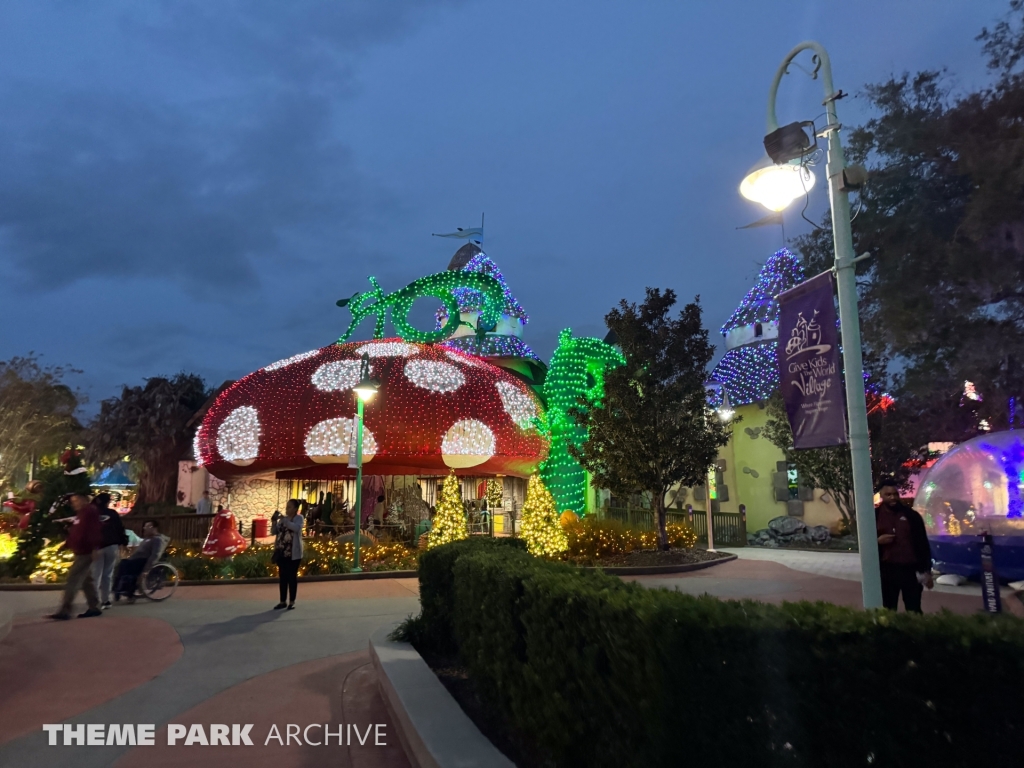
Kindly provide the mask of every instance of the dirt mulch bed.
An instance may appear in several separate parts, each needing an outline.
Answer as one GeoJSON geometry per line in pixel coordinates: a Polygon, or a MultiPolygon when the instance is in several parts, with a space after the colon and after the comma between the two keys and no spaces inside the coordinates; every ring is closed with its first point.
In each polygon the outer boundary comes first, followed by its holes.
{"type": "Polygon", "coordinates": [[[445,656],[417,648],[424,660],[465,713],[487,739],[519,768],[546,768],[552,764],[538,754],[535,746],[502,717],[497,708],[486,703],[457,656],[445,656]]]}
{"type": "Polygon", "coordinates": [[[670,549],[666,551],[652,550],[638,550],[604,558],[593,563],[596,567],[638,567],[680,565],[707,562],[729,557],[726,553],[708,552],[702,549],[670,549]]]}

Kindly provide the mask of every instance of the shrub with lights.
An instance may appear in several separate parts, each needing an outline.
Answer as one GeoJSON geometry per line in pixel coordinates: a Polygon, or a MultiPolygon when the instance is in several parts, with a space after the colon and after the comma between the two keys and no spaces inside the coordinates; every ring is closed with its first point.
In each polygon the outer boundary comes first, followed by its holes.
{"type": "MultiPolygon", "coordinates": [[[[594,516],[588,516],[577,522],[571,522],[565,526],[568,542],[567,559],[578,564],[590,565],[607,558],[639,550],[657,550],[658,536],[657,531],[643,531],[631,528],[616,520],[598,518],[594,516]]],[[[695,546],[697,539],[695,532],[686,524],[670,523],[666,527],[670,548],[691,549],[695,546]]]]}
{"type": "Polygon", "coordinates": [[[566,534],[560,523],[560,514],[556,508],[555,501],[540,476],[535,474],[530,478],[522,511],[521,537],[526,541],[529,552],[535,556],[554,557],[568,549],[566,534]]]}
{"type": "Polygon", "coordinates": [[[441,498],[436,506],[436,510],[431,529],[428,536],[428,549],[467,538],[469,534],[461,493],[461,483],[452,471],[445,480],[442,490],[441,498]]]}

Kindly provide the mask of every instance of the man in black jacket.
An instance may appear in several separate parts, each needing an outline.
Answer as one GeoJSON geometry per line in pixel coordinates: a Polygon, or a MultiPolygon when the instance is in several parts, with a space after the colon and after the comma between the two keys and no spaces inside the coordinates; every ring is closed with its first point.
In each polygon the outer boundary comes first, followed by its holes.
{"type": "Polygon", "coordinates": [[[921,599],[924,586],[933,587],[931,572],[932,557],[924,522],[916,511],[900,501],[897,485],[892,479],[885,479],[879,484],[878,491],[881,497],[881,504],[876,509],[876,526],[878,538],[883,606],[891,610],[897,610],[899,597],[902,592],[905,611],[921,613],[921,599]]]}
{"type": "Polygon", "coordinates": [[[111,583],[115,568],[120,558],[120,548],[127,545],[128,539],[119,513],[110,507],[111,495],[104,492],[95,496],[92,503],[97,509],[100,515],[102,539],[100,548],[92,566],[92,575],[100,596],[102,610],[108,609],[111,605],[110,599],[111,583]]]}

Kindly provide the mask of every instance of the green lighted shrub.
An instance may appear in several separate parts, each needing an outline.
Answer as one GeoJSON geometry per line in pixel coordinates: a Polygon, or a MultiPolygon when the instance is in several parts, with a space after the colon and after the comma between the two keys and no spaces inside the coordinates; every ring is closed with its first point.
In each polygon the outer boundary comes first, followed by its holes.
{"type": "Polygon", "coordinates": [[[433,549],[420,565],[422,616],[403,633],[423,644],[455,644],[481,694],[558,766],[717,766],[1002,766],[1019,764],[1024,728],[1024,622],[1012,617],[959,616],[948,613],[925,616],[860,611],[822,603],[793,603],[775,606],[749,601],[724,601],[629,585],[609,576],[532,558],[513,547],[489,547],[462,543],[433,549]]]}

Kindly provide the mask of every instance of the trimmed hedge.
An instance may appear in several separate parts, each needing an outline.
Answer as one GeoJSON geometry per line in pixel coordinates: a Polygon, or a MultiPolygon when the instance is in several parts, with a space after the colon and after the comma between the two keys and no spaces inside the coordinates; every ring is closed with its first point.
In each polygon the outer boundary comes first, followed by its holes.
{"type": "Polygon", "coordinates": [[[824,603],[790,603],[779,607],[751,601],[726,601],[640,587],[597,572],[581,572],[571,566],[534,559],[513,545],[462,542],[435,549],[422,558],[420,575],[423,610],[415,637],[434,646],[455,643],[480,692],[559,766],[935,766],[1020,765],[1024,732],[1024,623],[1012,617],[937,615],[922,616],[853,610],[824,603]]]}
{"type": "Polygon", "coordinates": [[[526,545],[525,540],[510,538],[471,537],[428,550],[419,557],[419,571],[421,616],[415,620],[422,640],[439,652],[448,653],[454,652],[457,648],[454,636],[455,594],[454,583],[454,564],[463,555],[480,552],[516,552],[526,556],[526,545]]]}

